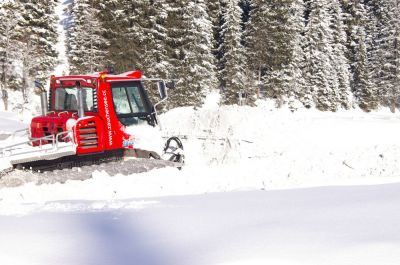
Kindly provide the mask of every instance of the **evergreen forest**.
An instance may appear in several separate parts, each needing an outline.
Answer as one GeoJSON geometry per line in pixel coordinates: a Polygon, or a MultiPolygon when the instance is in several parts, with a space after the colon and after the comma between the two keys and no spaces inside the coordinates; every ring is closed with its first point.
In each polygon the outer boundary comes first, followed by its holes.
{"type": "MultiPolygon", "coordinates": [[[[238,104],[239,93],[245,97],[247,105],[253,105],[258,98],[272,98],[278,106],[287,105],[293,110],[299,107],[314,108],[324,111],[334,111],[358,107],[367,112],[382,107],[390,108],[394,112],[400,105],[400,0],[187,0],[70,0],[64,11],[69,17],[63,21],[66,37],[66,52],[69,68],[68,74],[82,74],[101,71],[111,66],[117,74],[131,70],[141,70],[146,77],[158,77],[176,80],[176,88],[169,103],[168,108],[183,106],[201,106],[206,95],[213,89],[218,89],[222,96],[221,104],[228,105],[238,104]]],[[[0,82],[2,91],[20,90],[26,102],[32,91],[33,79],[47,80],[59,62],[57,24],[61,22],[55,11],[61,0],[0,0],[0,82]]]]}

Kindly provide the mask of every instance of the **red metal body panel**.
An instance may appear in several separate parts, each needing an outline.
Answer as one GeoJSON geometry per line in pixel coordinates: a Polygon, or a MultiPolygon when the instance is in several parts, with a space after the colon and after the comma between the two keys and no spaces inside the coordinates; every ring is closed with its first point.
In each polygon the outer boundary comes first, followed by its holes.
{"type": "Polygon", "coordinates": [[[110,87],[110,83],[105,81],[103,82],[99,80],[98,84],[98,111],[103,121],[104,138],[105,142],[105,150],[110,150],[124,147],[122,145],[124,138],[124,132],[123,134],[124,126],[119,121],[116,115],[114,108],[112,96],[110,87]]]}
{"type": "Polygon", "coordinates": [[[77,145],[77,154],[85,154],[101,152],[107,150],[122,149],[124,140],[129,140],[131,136],[125,133],[125,127],[119,120],[115,112],[112,95],[110,87],[110,82],[114,81],[135,80],[140,80],[142,76],[140,71],[133,71],[118,75],[109,75],[106,73],[97,73],[92,75],[52,77],[50,84],[51,96],[49,105],[51,111],[45,116],[41,116],[33,118],[30,126],[31,132],[31,138],[38,138],[49,135],[72,129],[74,136],[74,140],[77,145]],[[82,87],[91,87],[96,90],[97,100],[97,112],[85,112],[85,118],[78,119],[77,112],[73,111],[55,111],[54,101],[55,103],[55,90],[60,87],[71,87],[75,86],[78,80],[82,87]],[[74,124],[72,128],[67,128],[67,124],[74,124]]]}
{"type": "Polygon", "coordinates": [[[75,143],[77,143],[77,153],[80,154],[96,153],[104,150],[104,135],[103,122],[99,117],[95,116],[89,116],[78,120],[73,129],[74,134],[75,138],[75,143]]]}

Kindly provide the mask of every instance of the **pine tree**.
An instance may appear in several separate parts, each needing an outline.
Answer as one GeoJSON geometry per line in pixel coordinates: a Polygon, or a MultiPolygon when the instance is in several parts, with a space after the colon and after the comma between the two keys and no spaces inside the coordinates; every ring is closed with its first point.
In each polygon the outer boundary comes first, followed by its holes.
{"type": "Polygon", "coordinates": [[[354,96],[356,104],[365,111],[369,111],[377,108],[379,104],[376,87],[372,84],[371,69],[371,53],[373,50],[372,39],[370,35],[371,30],[375,25],[373,18],[373,14],[368,15],[368,7],[360,0],[355,0],[347,3],[348,16],[346,21],[347,25],[348,45],[347,43],[348,56],[351,68],[351,90],[354,96]]]}
{"type": "Polygon", "coordinates": [[[143,31],[139,30],[135,33],[143,35],[141,36],[137,35],[137,38],[141,39],[140,45],[142,54],[141,61],[144,71],[150,76],[166,78],[169,78],[171,74],[171,67],[169,62],[167,42],[168,34],[168,30],[166,25],[168,16],[169,6],[168,2],[163,0],[153,2],[147,5],[144,15],[139,23],[143,31]],[[140,24],[142,20],[146,24],[140,24]]]}
{"type": "Polygon", "coordinates": [[[331,45],[332,41],[332,30],[330,26],[330,17],[328,11],[329,4],[328,4],[327,0],[311,0],[310,5],[311,11],[309,15],[308,22],[306,28],[305,37],[306,45],[305,49],[307,61],[307,81],[309,92],[313,96],[316,107],[321,110],[328,110],[335,111],[338,107],[338,99],[337,90],[335,90],[337,74],[333,65],[332,64],[332,58],[333,58],[331,45]]]}
{"type": "Polygon", "coordinates": [[[375,78],[375,82],[378,88],[380,98],[382,104],[391,108],[392,112],[394,112],[396,107],[398,98],[400,94],[398,88],[400,85],[400,77],[399,73],[400,69],[400,45],[399,41],[400,37],[400,3],[396,0],[387,0],[387,1],[379,3],[377,15],[377,30],[375,31],[376,45],[376,50],[375,59],[379,62],[375,78]]]}
{"type": "Polygon", "coordinates": [[[378,102],[376,91],[373,86],[371,82],[370,74],[368,70],[368,56],[365,37],[365,32],[363,27],[358,27],[358,33],[360,37],[358,41],[358,46],[356,49],[355,59],[354,78],[354,93],[358,106],[365,111],[369,111],[377,108],[378,102]]]}
{"type": "Polygon", "coordinates": [[[214,40],[215,40],[214,47],[217,43],[217,40],[220,36],[222,15],[221,0],[209,0],[207,4],[207,8],[208,16],[210,19],[212,24],[214,40]]]}
{"type": "Polygon", "coordinates": [[[185,12],[187,12],[187,7],[190,1],[179,1],[167,0],[166,2],[167,10],[166,8],[167,14],[164,29],[166,33],[166,37],[164,37],[163,50],[167,53],[164,53],[164,64],[166,64],[168,71],[165,75],[175,80],[177,85],[174,91],[170,96],[170,101],[169,99],[167,108],[173,108],[179,106],[185,106],[190,104],[188,98],[188,103],[184,96],[189,93],[188,89],[183,82],[185,73],[182,72],[186,53],[183,46],[188,42],[188,37],[187,24],[185,20],[185,12]]]}
{"type": "Polygon", "coordinates": [[[221,1],[219,0],[209,0],[207,4],[207,11],[213,25],[213,28],[219,24],[220,17],[221,13],[221,1]]]}
{"type": "Polygon", "coordinates": [[[346,56],[349,61],[351,77],[351,85],[353,93],[354,91],[354,80],[353,80],[355,64],[356,63],[355,56],[357,47],[359,42],[360,36],[357,35],[359,26],[364,26],[362,23],[366,22],[366,13],[363,5],[362,0],[356,0],[352,1],[340,0],[343,10],[343,20],[345,25],[345,29],[347,37],[346,50],[346,56]]]}
{"type": "Polygon", "coordinates": [[[99,20],[99,15],[98,2],[95,0],[75,0],[72,9],[72,13],[73,21],[68,36],[69,40],[68,51],[68,55],[71,73],[75,74],[79,74],[103,70],[106,53],[105,54],[108,44],[108,40],[103,37],[104,31],[99,20]]]}
{"type": "Polygon", "coordinates": [[[222,10],[223,4],[221,0],[212,0],[208,2],[208,10],[209,16],[211,20],[213,28],[213,54],[215,59],[214,61],[217,73],[216,74],[218,81],[218,86],[221,87],[222,80],[219,74],[222,69],[222,56],[220,47],[222,43],[222,29],[223,21],[222,10]]]}
{"type": "Polygon", "coordinates": [[[203,0],[195,1],[170,1],[168,4],[168,18],[166,23],[167,35],[167,42],[166,46],[168,59],[170,66],[170,77],[175,79],[177,86],[168,103],[168,107],[187,106],[201,106],[207,90],[216,86],[215,68],[214,59],[212,52],[213,46],[213,36],[212,25],[206,5],[203,0]]]}
{"type": "Polygon", "coordinates": [[[21,37],[23,44],[21,51],[23,70],[22,68],[23,80],[22,89],[24,100],[27,101],[29,92],[25,89],[29,88],[32,89],[33,78],[44,81],[48,78],[49,74],[54,68],[57,63],[57,52],[55,48],[57,41],[57,36],[55,8],[56,2],[52,0],[41,0],[34,3],[30,1],[22,1],[23,9],[22,15],[23,19],[23,34],[21,37]]]}
{"type": "Polygon", "coordinates": [[[365,27],[366,37],[366,45],[368,62],[367,63],[367,67],[369,75],[373,90],[371,96],[377,101],[376,105],[380,105],[382,101],[381,96],[380,86],[381,68],[384,63],[383,59],[380,53],[380,47],[381,43],[380,38],[381,33],[380,33],[382,25],[381,20],[381,15],[382,11],[380,7],[380,1],[371,0],[365,2],[367,12],[368,22],[365,27]]]}
{"type": "Polygon", "coordinates": [[[109,67],[114,69],[115,73],[120,73],[135,69],[136,65],[135,62],[138,61],[137,56],[138,52],[132,52],[132,47],[135,47],[136,43],[132,40],[130,40],[128,34],[131,12],[133,12],[131,7],[132,1],[116,0],[104,0],[99,2],[98,9],[97,18],[101,25],[102,30],[101,33],[101,37],[105,39],[107,44],[103,47],[103,67],[109,67]]]}
{"type": "MultiPolygon", "coordinates": [[[[22,13],[22,7],[19,2],[4,2],[0,4],[0,15],[2,19],[0,21],[0,79],[1,89],[5,91],[11,88],[15,89],[21,85],[21,77],[16,73],[15,62],[21,58],[20,54],[20,50],[22,46],[21,38],[23,30],[22,31],[21,24],[23,20],[20,14],[22,13]]],[[[5,101],[5,106],[7,106],[5,101]]]]}
{"type": "Polygon", "coordinates": [[[303,0],[293,0],[291,6],[289,20],[288,20],[291,30],[291,37],[290,35],[292,54],[291,61],[289,65],[290,81],[288,85],[288,90],[289,106],[292,110],[296,108],[296,101],[302,102],[304,106],[305,105],[312,105],[308,103],[312,99],[308,93],[307,94],[305,75],[305,55],[303,47],[304,43],[304,38],[305,22],[304,15],[305,9],[303,0]]]}
{"type": "Polygon", "coordinates": [[[106,48],[105,60],[115,68],[116,72],[123,72],[131,70],[142,70],[146,76],[166,76],[168,71],[168,67],[158,63],[161,62],[166,62],[166,49],[164,44],[166,41],[166,35],[165,22],[167,15],[167,7],[165,1],[160,1],[142,0],[138,1],[118,0],[101,1],[103,3],[99,17],[102,22],[103,32],[103,36],[109,43],[106,48]]]}
{"type": "Polygon", "coordinates": [[[247,51],[248,59],[254,73],[256,73],[258,80],[262,83],[262,87],[267,91],[267,96],[276,99],[279,106],[288,101],[293,105],[295,98],[304,97],[303,89],[304,81],[302,70],[304,62],[304,55],[302,47],[302,36],[304,29],[304,10],[302,1],[294,0],[276,0],[270,1],[260,0],[252,1],[251,19],[246,33],[247,51]]]}
{"type": "Polygon", "coordinates": [[[251,3],[250,21],[248,23],[245,34],[246,36],[246,42],[245,40],[247,46],[246,50],[247,60],[249,67],[252,72],[256,73],[255,76],[258,80],[261,86],[262,79],[266,73],[266,64],[270,56],[268,51],[269,37],[269,33],[267,27],[269,21],[265,14],[268,13],[268,9],[265,0],[253,0],[251,3]]]}
{"type": "Polygon", "coordinates": [[[344,21],[344,15],[341,8],[340,4],[338,0],[332,0],[330,8],[331,17],[332,41],[332,64],[334,67],[336,73],[337,79],[333,85],[335,90],[337,94],[338,102],[341,107],[348,109],[350,106],[350,70],[349,72],[350,66],[348,60],[346,56],[346,51],[347,37],[343,21],[344,21]]]}
{"type": "Polygon", "coordinates": [[[247,82],[245,73],[246,63],[244,53],[244,49],[241,42],[242,38],[241,18],[242,12],[236,0],[228,0],[224,3],[225,5],[223,11],[222,40],[221,50],[223,67],[220,74],[222,78],[222,91],[223,103],[230,105],[238,103],[238,93],[241,91],[247,92],[244,85],[247,82]]]}
{"type": "Polygon", "coordinates": [[[199,106],[203,103],[204,98],[209,91],[217,86],[216,74],[213,54],[212,53],[213,43],[212,39],[213,35],[211,19],[208,16],[206,4],[204,0],[199,0],[195,1],[188,1],[183,9],[181,21],[181,31],[184,37],[179,48],[180,50],[181,59],[178,63],[177,71],[179,75],[176,92],[171,97],[171,102],[174,101],[174,106],[186,106],[190,105],[199,106]]]}

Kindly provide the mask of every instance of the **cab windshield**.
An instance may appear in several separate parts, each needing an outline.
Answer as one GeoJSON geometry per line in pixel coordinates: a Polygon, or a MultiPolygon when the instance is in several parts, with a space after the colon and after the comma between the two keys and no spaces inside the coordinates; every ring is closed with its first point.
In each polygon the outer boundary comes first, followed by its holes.
{"type": "MultiPolygon", "coordinates": [[[[78,111],[77,88],[75,87],[67,87],[69,88],[60,87],[55,90],[55,111],[78,111]]],[[[87,111],[94,111],[93,89],[89,87],[82,87],[83,100],[84,110],[87,111]]]]}
{"type": "Polygon", "coordinates": [[[119,119],[124,125],[128,126],[144,122],[147,118],[149,114],[148,102],[143,90],[141,82],[136,81],[129,82],[118,82],[112,83],[111,87],[113,100],[115,111],[119,119]]]}

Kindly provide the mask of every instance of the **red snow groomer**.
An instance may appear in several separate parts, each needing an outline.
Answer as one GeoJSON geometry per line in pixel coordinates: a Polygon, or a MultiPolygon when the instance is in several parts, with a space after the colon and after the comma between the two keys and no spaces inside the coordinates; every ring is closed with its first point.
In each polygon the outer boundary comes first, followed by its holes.
{"type": "Polygon", "coordinates": [[[41,95],[41,103],[42,115],[32,119],[29,130],[29,141],[5,147],[0,150],[0,156],[4,157],[9,159],[14,168],[26,168],[41,171],[78,167],[133,158],[155,159],[166,166],[182,167],[183,161],[183,147],[181,141],[175,137],[168,139],[162,153],[144,149],[137,145],[137,137],[134,129],[146,126],[154,127],[158,124],[156,106],[168,98],[168,88],[172,88],[173,82],[169,83],[161,79],[144,79],[140,71],[132,71],[117,75],[113,75],[105,72],[88,75],[64,76],[58,77],[52,76],[50,82],[49,95],[40,83],[35,82],[36,88],[41,95]],[[160,101],[153,105],[143,84],[145,80],[157,82],[160,97],[160,101]]]}

